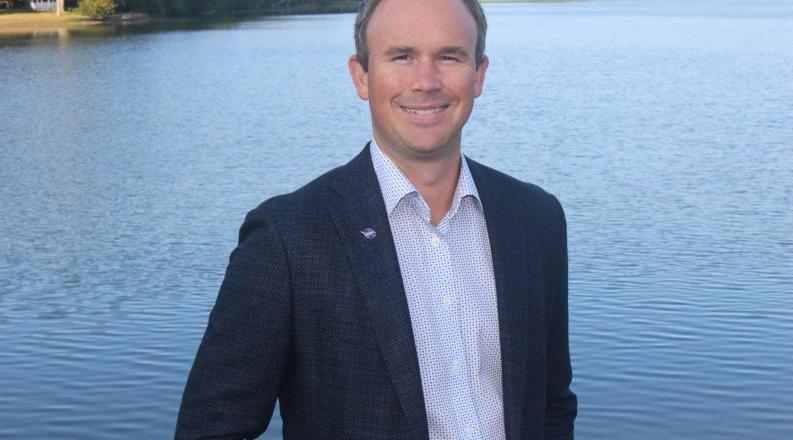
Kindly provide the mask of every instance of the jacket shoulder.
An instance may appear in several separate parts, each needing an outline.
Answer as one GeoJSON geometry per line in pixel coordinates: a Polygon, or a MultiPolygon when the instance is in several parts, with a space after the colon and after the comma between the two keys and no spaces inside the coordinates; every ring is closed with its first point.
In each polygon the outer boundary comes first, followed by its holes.
{"type": "Polygon", "coordinates": [[[246,218],[257,217],[263,217],[278,221],[282,220],[286,222],[298,220],[302,218],[311,218],[326,213],[325,207],[328,202],[330,185],[343,167],[337,167],[323,174],[296,190],[292,192],[274,196],[264,201],[248,213],[246,218]]]}
{"type": "Polygon", "coordinates": [[[555,218],[564,217],[563,209],[557,197],[535,184],[523,181],[467,158],[470,170],[475,178],[479,190],[491,194],[498,198],[498,203],[503,203],[524,209],[530,213],[547,217],[555,218]]]}

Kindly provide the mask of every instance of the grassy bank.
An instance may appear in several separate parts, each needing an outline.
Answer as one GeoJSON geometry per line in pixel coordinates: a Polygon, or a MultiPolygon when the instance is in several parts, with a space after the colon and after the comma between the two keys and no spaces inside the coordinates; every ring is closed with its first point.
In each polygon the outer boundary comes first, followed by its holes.
{"type": "Polygon", "coordinates": [[[20,28],[33,30],[45,28],[88,25],[100,23],[89,18],[74,11],[67,11],[59,17],[53,12],[38,12],[0,11],[0,30],[9,29],[19,30],[20,28]]]}

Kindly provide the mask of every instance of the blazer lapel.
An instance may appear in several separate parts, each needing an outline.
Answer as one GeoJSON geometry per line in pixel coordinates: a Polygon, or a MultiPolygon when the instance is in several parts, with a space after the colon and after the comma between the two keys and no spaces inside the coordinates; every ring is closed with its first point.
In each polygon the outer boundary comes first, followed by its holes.
{"type": "Polygon", "coordinates": [[[468,160],[470,170],[479,192],[487,226],[491,249],[496,286],[502,362],[502,382],[506,439],[515,440],[522,438],[523,414],[525,407],[526,387],[545,387],[545,383],[527,383],[526,378],[530,366],[528,357],[534,353],[535,345],[543,343],[542,297],[534,285],[539,271],[529,253],[535,240],[534,230],[523,215],[525,208],[512,199],[510,194],[505,193],[502,179],[495,178],[490,171],[473,161],[468,160]]]}
{"type": "Polygon", "coordinates": [[[330,203],[328,209],[345,244],[362,295],[362,299],[379,343],[387,370],[400,401],[402,409],[416,439],[425,439],[429,437],[418,361],[408,306],[398,262],[396,250],[389,224],[385,206],[367,145],[362,152],[343,168],[331,186],[337,196],[336,203],[330,203]],[[376,235],[368,239],[362,232],[369,227],[376,235]]]}

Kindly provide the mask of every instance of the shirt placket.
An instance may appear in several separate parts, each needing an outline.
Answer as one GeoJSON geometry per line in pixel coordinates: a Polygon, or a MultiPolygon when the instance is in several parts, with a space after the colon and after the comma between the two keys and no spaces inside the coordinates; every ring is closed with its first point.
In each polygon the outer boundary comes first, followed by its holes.
{"type": "Polygon", "coordinates": [[[451,402],[442,402],[442,406],[451,409],[461,439],[478,439],[480,430],[474,400],[471,394],[471,372],[467,363],[460,316],[462,281],[455,271],[448,241],[449,237],[449,219],[445,219],[436,227],[431,225],[428,221],[424,222],[425,240],[429,240],[429,262],[436,270],[427,270],[427,285],[431,287],[426,296],[428,302],[427,309],[432,310],[434,327],[442,343],[440,344],[445,364],[443,374],[451,392],[446,393],[451,402]]]}

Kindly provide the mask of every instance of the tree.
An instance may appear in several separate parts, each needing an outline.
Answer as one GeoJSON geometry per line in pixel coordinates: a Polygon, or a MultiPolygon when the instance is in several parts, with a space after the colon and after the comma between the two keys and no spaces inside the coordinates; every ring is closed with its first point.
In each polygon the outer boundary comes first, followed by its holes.
{"type": "Polygon", "coordinates": [[[56,0],[56,15],[60,17],[63,13],[65,8],[64,9],[64,4],[65,0],[56,0]]]}
{"type": "Polygon", "coordinates": [[[79,9],[81,14],[85,15],[94,20],[103,19],[115,12],[116,6],[113,0],[82,0],[79,4],[79,9]]]}

